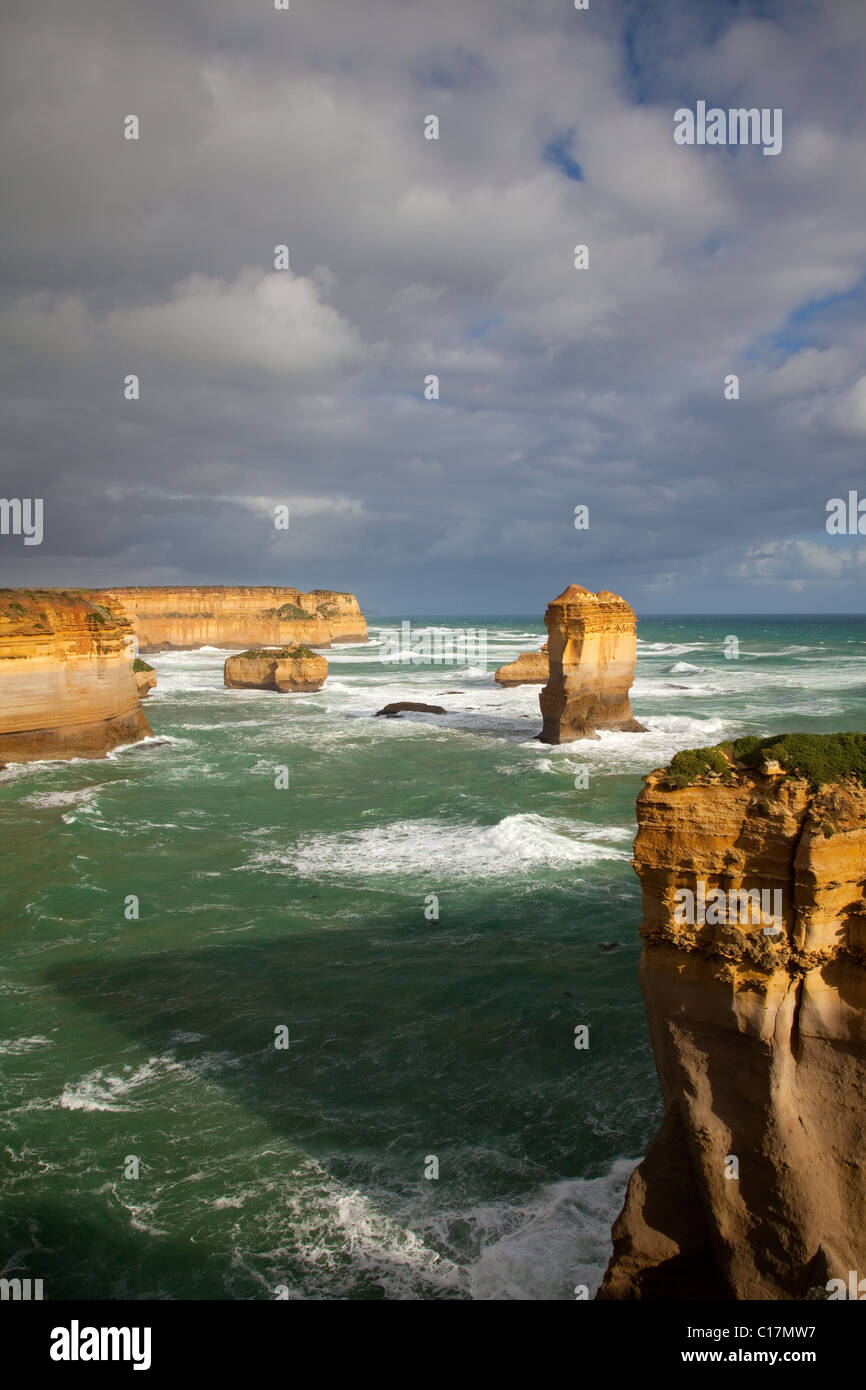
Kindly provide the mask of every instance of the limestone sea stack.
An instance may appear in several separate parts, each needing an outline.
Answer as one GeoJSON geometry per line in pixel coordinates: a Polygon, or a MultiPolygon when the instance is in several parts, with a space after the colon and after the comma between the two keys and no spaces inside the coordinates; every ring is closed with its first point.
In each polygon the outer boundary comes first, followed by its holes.
{"type": "Polygon", "coordinates": [[[549,677],[539,696],[543,725],[539,740],[553,745],[596,736],[599,729],[634,732],[646,731],[633,717],[628,693],[633,682],[636,657],[636,614],[624,599],[606,590],[595,594],[578,585],[572,585],[548,605],[544,618],[548,631],[549,677]]]}
{"type": "Polygon", "coordinates": [[[80,591],[0,589],[0,761],[25,762],[36,760],[102,756],[119,745],[133,742],[153,733],[141,709],[133,664],[133,638],[130,624],[117,602],[95,603],[89,595],[80,591]]]}
{"type": "Polygon", "coordinates": [[[665,1110],[660,1130],[630,1181],[624,1207],[613,1228],[613,1253],[599,1297],[609,1299],[716,1298],[769,1300],[826,1297],[855,1270],[866,1274],[866,907],[866,735],[794,735],[678,754],[668,769],[649,774],[638,798],[634,865],[643,889],[641,981],[665,1110]]]}
{"type": "Polygon", "coordinates": [[[512,662],[505,664],[496,670],[494,678],[498,684],[505,687],[518,686],[524,684],[546,684],[549,678],[548,646],[546,642],[539,651],[523,652],[512,662]]]}
{"type": "Polygon", "coordinates": [[[367,625],[354,595],[330,590],[317,590],[307,593],[294,588],[203,586],[175,586],[167,587],[143,587],[103,590],[93,596],[100,602],[107,599],[120,604],[130,618],[141,652],[207,646],[234,648],[251,646],[284,646],[301,643],[320,647],[340,642],[367,641],[367,625]]]}
{"type": "Polygon", "coordinates": [[[227,658],[224,669],[224,683],[229,689],[253,688],[273,690],[283,693],[295,691],[316,691],[321,689],[327,676],[328,666],[326,659],[302,646],[273,650],[252,650],[227,658]]]}

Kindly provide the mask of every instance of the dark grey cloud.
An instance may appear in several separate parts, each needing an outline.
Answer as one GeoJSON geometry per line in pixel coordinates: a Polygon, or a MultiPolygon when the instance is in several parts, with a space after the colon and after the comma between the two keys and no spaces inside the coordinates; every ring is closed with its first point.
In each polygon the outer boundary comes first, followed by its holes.
{"type": "Polygon", "coordinates": [[[862,609],[864,543],[825,534],[825,501],[865,483],[866,343],[864,336],[866,145],[860,83],[866,52],[866,12],[859,3],[594,5],[580,13],[558,2],[293,0],[288,14],[237,0],[81,0],[7,7],[0,115],[6,132],[0,174],[9,197],[2,217],[2,494],[45,497],[45,541],[37,548],[0,536],[0,583],[273,582],[352,588],[377,611],[537,611],[569,581],[621,590],[642,610],[862,609]],[[784,151],[676,147],[672,111],[698,100],[784,108],[784,151]],[[274,531],[273,506],[291,505],[291,531],[274,531]],[[291,271],[273,270],[274,245],[290,246],[291,271]],[[123,140],[123,116],[140,117],[141,140],[123,140]],[[590,531],[574,531],[575,504],[590,505],[590,531]],[[141,377],[141,400],[123,400],[127,373],[141,377]],[[740,376],[740,400],[722,399],[726,374],[740,376]],[[590,246],[590,269],[573,269],[575,244],[590,246]],[[440,401],[423,400],[427,374],[440,377],[440,401]],[[440,140],[423,139],[426,115],[439,116],[440,140]]]}

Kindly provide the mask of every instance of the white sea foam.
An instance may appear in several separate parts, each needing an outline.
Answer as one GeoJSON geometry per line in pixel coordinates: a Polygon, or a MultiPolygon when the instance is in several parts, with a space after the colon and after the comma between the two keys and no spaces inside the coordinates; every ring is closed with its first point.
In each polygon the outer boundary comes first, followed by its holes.
{"type": "Polygon", "coordinates": [[[608,1173],[595,1179],[571,1179],[547,1186],[516,1211],[494,1203],[462,1214],[467,1224],[480,1223],[488,1229],[479,1258],[469,1267],[469,1291],[473,1301],[522,1300],[530,1301],[574,1300],[576,1285],[586,1285],[592,1298],[602,1280],[611,1251],[610,1227],[622,1205],[624,1192],[637,1160],[623,1158],[615,1161],[608,1173]],[[496,1235],[497,1220],[505,1230],[496,1235]]]}
{"type": "Polygon", "coordinates": [[[22,798],[23,802],[44,809],[59,807],[78,806],[92,803],[99,788],[95,787],[86,787],[81,789],[44,793],[36,793],[22,798]]]}
{"type": "Polygon", "coordinates": [[[52,1040],[40,1035],[35,1035],[31,1037],[23,1037],[15,1039],[0,1039],[0,1055],[15,1056],[24,1055],[39,1047],[53,1045],[52,1040]]]}
{"type": "Polygon", "coordinates": [[[670,674],[699,674],[704,672],[708,668],[695,665],[685,662],[676,662],[669,669],[670,674]]]}
{"type": "Polygon", "coordinates": [[[180,745],[185,741],[168,734],[160,734],[158,735],[149,735],[129,743],[118,745],[105,755],[108,760],[113,761],[120,755],[135,749],[141,749],[149,746],[168,745],[180,745]]]}
{"type": "Polygon", "coordinates": [[[145,1063],[135,1068],[130,1066],[124,1067],[120,1075],[113,1075],[101,1069],[95,1069],[77,1081],[67,1083],[64,1087],[59,1102],[61,1108],[69,1110],[96,1111],[127,1111],[137,1107],[125,1103],[138,1088],[154,1081],[160,1073],[159,1059],[150,1059],[145,1063]]]}
{"type": "Polygon", "coordinates": [[[296,1181],[280,1190],[278,1229],[284,1233],[287,1221],[310,1273],[302,1289],[284,1274],[279,1263],[284,1253],[294,1265],[294,1252],[280,1248],[270,1250],[269,1278],[263,1277],[257,1257],[237,1250],[233,1264],[248,1271],[250,1277],[268,1289],[285,1281],[293,1298],[320,1296],[323,1288],[332,1296],[350,1295],[360,1282],[378,1287],[390,1301],[414,1300],[433,1292],[466,1296],[466,1275],[459,1265],[435,1248],[408,1220],[385,1213],[372,1197],[339,1183],[315,1160],[303,1159],[295,1174],[296,1181]]]}
{"type": "MultiPolygon", "coordinates": [[[[312,1288],[334,1290],[334,1282],[348,1293],[365,1277],[381,1288],[389,1300],[415,1300],[435,1292],[478,1301],[573,1301],[577,1285],[586,1285],[591,1298],[600,1284],[611,1250],[610,1231],[636,1160],[621,1158],[600,1178],[566,1180],[547,1185],[516,1202],[492,1201],[421,1216],[415,1205],[390,1216],[373,1197],[346,1188],[308,1159],[301,1166],[306,1180],[292,1186],[279,1209],[288,1215],[312,1276],[312,1288]]],[[[279,1250],[270,1279],[280,1283],[279,1250]]],[[[294,1297],[305,1297],[305,1291],[294,1287],[294,1297]]],[[[220,1206],[235,1205],[227,1199],[217,1199],[220,1206]]],[[[247,1268],[249,1257],[238,1257],[247,1268]]]]}
{"type": "Polygon", "coordinates": [[[639,653],[646,656],[664,655],[669,656],[681,656],[702,648],[714,645],[703,642],[692,642],[687,644],[666,642],[657,642],[647,643],[638,639],[637,646],[639,653]]]}
{"type": "MultiPolygon", "coordinates": [[[[731,690],[717,685],[713,686],[705,684],[684,686],[668,680],[663,681],[639,678],[635,680],[631,693],[633,701],[656,699],[665,700],[669,705],[676,700],[683,699],[704,698],[708,696],[726,696],[732,694],[731,690]]],[[[742,689],[752,684],[749,679],[742,683],[742,689]]]]}
{"type": "Polygon", "coordinates": [[[434,820],[406,820],[348,833],[305,837],[288,849],[263,851],[247,867],[278,871],[285,868],[304,877],[404,877],[435,874],[441,879],[477,879],[510,877],[533,867],[584,866],[603,859],[626,860],[629,854],[614,846],[632,837],[628,829],[524,813],[509,816],[492,826],[438,822],[434,820]]]}

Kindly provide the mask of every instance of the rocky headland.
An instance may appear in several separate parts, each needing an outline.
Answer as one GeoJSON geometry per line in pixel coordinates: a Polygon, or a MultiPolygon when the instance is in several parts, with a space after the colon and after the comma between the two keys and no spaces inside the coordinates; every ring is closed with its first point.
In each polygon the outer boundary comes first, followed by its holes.
{"type": "Polygon", "coordinates": [[[139,658],[135,658],[133,665],[133,669],[140,699],[146,697],[157,684],[157,676],[153,667],[139,658]]]}
{"type": "Polygon", "coordinates": [[[548,646],[546,642],[539,651],[522,652],[514,661],[503,665],[495,671],[494,676],[497,683],[505,687],[518,686],[524,684],[546,684],[549,678],[548,646]]]}
{"type": "Polygon", "coordinates": [[[367,626],[355,595],[327,590],[316,590],[307,593],[291,587],[163,586],[108,589],[93,594],[96,601],[118,602],[130,618],[140,651],[147,652],[205,646],[230,648],[260,646],[283,647],[297,643],[324,648],[338,642],[367,641],[367,626]]]}
{"type": "Polygon", "coordinates": [[[549,676],[539,696],[543,727],[538,739],[552,745],[598,736],[599,729],[642,733],[646,729],[633,717],[628,694],[634,679],[636,655],[636,614],[624,599],[606,590],[595,594],[578,585],[572,585],[548,605],[545,615],[548,638],[549,676]]]}
{"type": "Polygon", "coordinates": [[[133,662],[133,633],[121,606],[109,599],[97,604],[90,595],[81,591],[0,589],[0,761],[26,762],[35,760],[102,756],[120,744],[132,743],[153,732],[141,709],[133,662]]]}
{"type": "Polygon", "coordinates": [[[317,691],[323,687],[328,671],[327,660],[302,645],[274,650],[255,649],[227,658],[224,668],[224,682],[226,687],[236,689],[254,688],[272,690],[284,693],[295,691],[317,691]]]}
{"type": "Polygon", "coordinates": [[[715,1298],[765,1300],[828,1297],[828,1281],[866,1275],[866,900],[866,734],[757,738],[676,755],[668,768],[649,774],[637,802],[638,829],[633,860],[643,892],[641,981],[664,1105],[662,1126],[630,1182],[624,1206],[613,1228],[613,1252],[599,1299],[715,1298]]]}

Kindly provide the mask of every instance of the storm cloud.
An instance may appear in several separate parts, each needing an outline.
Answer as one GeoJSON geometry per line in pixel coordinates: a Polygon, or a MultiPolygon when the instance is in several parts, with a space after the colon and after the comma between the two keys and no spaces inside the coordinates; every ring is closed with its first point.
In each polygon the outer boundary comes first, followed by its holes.
{"type": "Polygon", "coordinates": [[[2,584],[273,583],[352,589],[371,612],[536,612],[569,582],[621,591],[640,612],[862,610],[865,541],[826,534],[826,502],[865,485],[866,118],[862,101],[866,15],[860,0],[595,4],[580,12],[562,0],[293,0],[286,12],[263,0],[19,0],[4,7],[3,119],[2,495],[45,498],[42,546],[0,536],[2,584]],[[756,147],[677,146],[673,112],[697,104],[783,110],[784,148],[770,160],[756,147]],[[273,508],[290,504],[290,531],[274,529],[273,508]],[[576,505],[589,506],[589,530],[574,530],[576,505]],[[275,270],[275,247],[286,244],[291,269],[275,270]],[[139,117],[139,140],[123,138],[127,115],[139,117]],[[588,246],[589,268],[574,269],[575,245],[588,246]],[[140,399],[125,399],[124,380],[139,377],[140,399]],[[424,399],[429,375],[439,377],[439,400],[424,399]],[[724,397],[728,375],[739,377],[739,400],[724,397]],[[425,139],[427,116],[439,118],[439,140],[425,139]]]}

